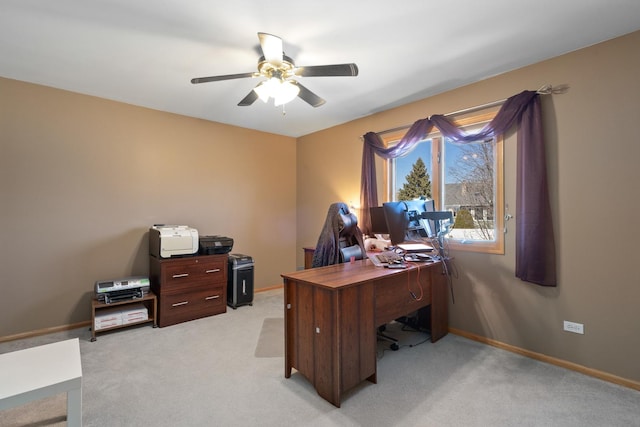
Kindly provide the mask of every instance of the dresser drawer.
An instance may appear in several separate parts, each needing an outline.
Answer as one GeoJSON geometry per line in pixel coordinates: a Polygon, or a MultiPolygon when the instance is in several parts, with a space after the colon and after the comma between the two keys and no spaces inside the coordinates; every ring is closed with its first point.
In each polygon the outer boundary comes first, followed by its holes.
{"type": "Polygon", "coordinates": [[[226,287],[222,286],[193,286],[193,289],[187,292],[177,292],[173,291],[165,293],[161,296],[159,307],[159,315],[160,319],[159,324],[161,327],[190,320],[226,312],[226,287]]]}

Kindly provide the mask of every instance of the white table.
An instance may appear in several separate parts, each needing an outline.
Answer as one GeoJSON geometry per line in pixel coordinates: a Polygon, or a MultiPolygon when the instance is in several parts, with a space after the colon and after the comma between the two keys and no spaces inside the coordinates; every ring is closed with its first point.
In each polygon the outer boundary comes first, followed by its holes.
{"type": "Polygon", "coordinates": [[[67,426],[82,426],[82,373],[79,340],[77,338],[12,352],[0,355],[0,411],[64,392],[67,392],[67,426]]]}

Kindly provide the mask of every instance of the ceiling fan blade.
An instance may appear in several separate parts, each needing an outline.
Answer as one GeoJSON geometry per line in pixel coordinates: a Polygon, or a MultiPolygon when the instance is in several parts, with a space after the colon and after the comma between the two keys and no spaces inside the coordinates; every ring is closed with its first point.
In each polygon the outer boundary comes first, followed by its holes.
{"type": "Polygon", "coordinates": [[[295,71],[295,75],[305,77],[337,76],[358,76],[358,66],[354,63],[349,63],[347,64],[341,64],[317,66],[298,67],[295,71]]]}
{"type": "Polygon", "coordinates": [[[283,56],[283,46],[282,39],[274,35],[266,33],[259,32],[258,35],[260,42],[261,47],[266,61],[276,66],[282,64],[283,56]]]}
{"type": "Polygon", "coordinates": [[[295,80],[291,80],[291,82],[297,85],[300,89],[298,96],[300,98],[309,104],[314,107],[318,107],[326,103],[326,101],[317,95],[295,80]]]}
{"type": "Polygon", "coordinates": [[[241,100],[238,104],[238,106],[250,106],[259,98],[257,93],[253,90],[252,89],[246,97],[241,100]]]}
{"type": "Polygon", "coordinates": [[[215,76],[207,77],[193,78],[190,83],[194,84],[203,83],[215,81],[219,81],[235,79],[253,77],[255,73],[247,73],[235,74],[215,76]]]}

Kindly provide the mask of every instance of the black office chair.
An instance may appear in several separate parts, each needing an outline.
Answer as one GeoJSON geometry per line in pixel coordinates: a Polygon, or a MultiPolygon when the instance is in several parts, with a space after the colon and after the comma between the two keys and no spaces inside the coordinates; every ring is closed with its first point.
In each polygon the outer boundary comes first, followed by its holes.
{"type": "Polygon", "coordinates": [[[334,203],[329,208],[326,219],[315,249],[312,262],[312,267],[317,267],[341,263],[349,260],[353,257],[356,259],[362,259],[365,255],[363,237],[362,233],[357,224],[357,219],[355,215],[349,211],[348,205],[342,203],[334,203]]]}
{"type": "Polygon", "coordinates": [[[360,260],[364,258],[364,251],[360,244],[359,240],[362,241],[362,234],[357,224],[357,217],[352,212],[344,212],[341,208],[338,212],[337,216],[339,232],[338,245],[340,252],[340,262],[342,263],[350,261],[351,259],[360,260]],[[357,239],[359,235],[361,239],[357,239]]]}
{"type": "Polygon", "coordinates": [[[389,348],[394,351],[400,350],[399,349],[399,347],[398,340],[388,335],[384,334],[384,332],[386,329],[386,325],[382,325],[377,328],[377,339],[380,341],[385,341],[390,343],[389,348]]]}

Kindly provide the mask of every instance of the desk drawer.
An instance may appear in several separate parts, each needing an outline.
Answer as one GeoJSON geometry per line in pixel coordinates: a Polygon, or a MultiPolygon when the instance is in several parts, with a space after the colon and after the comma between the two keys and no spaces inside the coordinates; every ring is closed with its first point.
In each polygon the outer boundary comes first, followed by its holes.
{"type": "Polygon", "coordinates": [[[397,278],[389,277],[375,282],[375,327],[380,326],[421,308],[431,304],[431,279],[428,271],[420,276],[419,286],[415,275],[410,275],[409,278],[411,289],[416,295],[421,295],[423,299],[417,300],[412,297],[407,286],[407,279],[406,277],[399,281],[397,278]],[[422,292],[419,291],[421,286],[422,292]]]}

